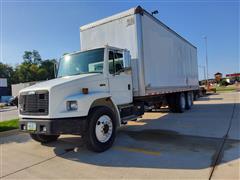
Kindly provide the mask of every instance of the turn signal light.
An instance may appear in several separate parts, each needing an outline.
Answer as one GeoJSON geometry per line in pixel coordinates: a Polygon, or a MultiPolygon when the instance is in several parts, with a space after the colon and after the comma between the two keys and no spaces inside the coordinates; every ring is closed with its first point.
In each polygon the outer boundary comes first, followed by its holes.
{"type": "Polygon", "coordinates": [[[82,93],[84,94],[88,94],[88,88],[82,88],[82,93]]]}

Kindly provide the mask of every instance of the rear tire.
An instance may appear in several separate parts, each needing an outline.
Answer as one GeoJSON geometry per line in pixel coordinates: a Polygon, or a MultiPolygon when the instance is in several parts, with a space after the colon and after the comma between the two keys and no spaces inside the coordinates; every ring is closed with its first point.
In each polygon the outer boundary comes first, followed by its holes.
{"type": "Polygon", "coordinates": [[[57,140],[60,135],[51,135],[37,134],[30,133],[31,138],[36,141],[39,142],[43,143],[47,143],[52,142],[57,140]]]}
{"type": "Polygon", "coordinates": [[[183,113],[185,111],[186,105],[186,100],[185,95],[182,91],[182,93],[178,93],[177,96],[177,112],[179,113],[183,113]]]}
{"type": "Polygon", "coordinates": [[[168,104],[170,111],[174,112],[175,113],[183,113],[185,110],[186,105],[186,101],[185,94],[183,93],[175,93],[177,94],[173,94],[169,95],[168,100],[168,104]]]}
{"type": "Polygon", "coordinates": [[[193,93],[190,91],[185,93],[186,103],[186,108],[187,110],[191,109],[191,108],[193,104],[193,93]]]}
{"type": "Polygon", "coordinates": [[[116,133],[116,118],[112,110],[106,107],[100,106],[101,107],[96,107],[90,110],[88,118],[87,118],[89,123],[87,131],[84,135],[84,140],[88,149],[95,152],[101,152],[105,151],[110,148],[113,144],[115,139],[116,133]]]}
{"type": "Polygon", "coordinates": [[[194,91],[193,96],[193,100],[195,101],[200,97],[199,92],[200,91],[194,91]]]}

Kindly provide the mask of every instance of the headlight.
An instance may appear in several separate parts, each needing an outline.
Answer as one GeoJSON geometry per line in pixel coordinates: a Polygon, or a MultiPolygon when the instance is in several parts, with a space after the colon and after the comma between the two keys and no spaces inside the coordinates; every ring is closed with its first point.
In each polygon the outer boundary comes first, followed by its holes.
{"type": "Polygon", "coordinates": [[[67,109],[68,111],[77,110],[78,108],[78,106],[77,101],[67,101],[67,105],[66,103],[67,109]]]}

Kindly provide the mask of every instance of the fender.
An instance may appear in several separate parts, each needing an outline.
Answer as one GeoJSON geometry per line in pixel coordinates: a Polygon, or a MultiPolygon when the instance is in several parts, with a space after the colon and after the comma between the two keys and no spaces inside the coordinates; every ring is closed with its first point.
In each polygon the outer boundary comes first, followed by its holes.
{"type": "Polygon", "coordinates": [[[65,98],[65,102],[70,101],[77,101],[78,105],[78,110],[76,111],[65,111],[61,113],[63,113],[70,112],[66,114],[72,113],[71,114],[72,117],[77,116],[87,116],[89,112],[89,111],[94,103],[95,102],[99,100],[104,99],[110,98],[111,104],[112,104],[116,114],[117,122],[118,120],[117,125],[120,126],[121,124],[121,120],[119,111],[116,104],[111,97],[111,96],[109,93],[105,92],[91,92],[87,94],[77,94],[69,96],[65,98]],[[72,114],[73,113],[75,114],[72,114]]]}

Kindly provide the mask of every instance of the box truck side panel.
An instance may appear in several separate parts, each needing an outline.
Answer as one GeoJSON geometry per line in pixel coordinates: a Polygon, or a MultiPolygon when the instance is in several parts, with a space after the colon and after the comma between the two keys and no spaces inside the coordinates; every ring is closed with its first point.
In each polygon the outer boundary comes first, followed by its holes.
{"type": "Polygon", "coordinates": [[[157,90],[180,89],[186,87],[193,86],[193,85],[197,86],[197,65],[196,48],[192,46],[165,27],[159,22],[149,15],[145,13],[142,17],[143,46],[144,62],[144,67],[145,83],[148,91],[157,90]]]}
{"type": "Polygon", "coordinates": [[[190,62],[191,64],[190,73],[189,84],[192,86],[197,86],[199,85],[198,80],[198,69],[197,54],[197,49],[195,48],[191,48],[191,52],[190,50],[191,56],[190,62]]]}
{"type": "Polygon", "coordinates": [[[105,46],[106,45],[129,50],[131,54],[132,64],[133,82],[134,94],[137,94],[138,88],[138,81],[137,62],[136,62],[138,57],[137,44],[136,46],[137,41],[136,32],[136,22],[135,15],[133,14],[121,18],[108,21],[102,24],[99,24],[91,28],[88,28],[80,31],[81,52],[82,51],[105,46]]]}

